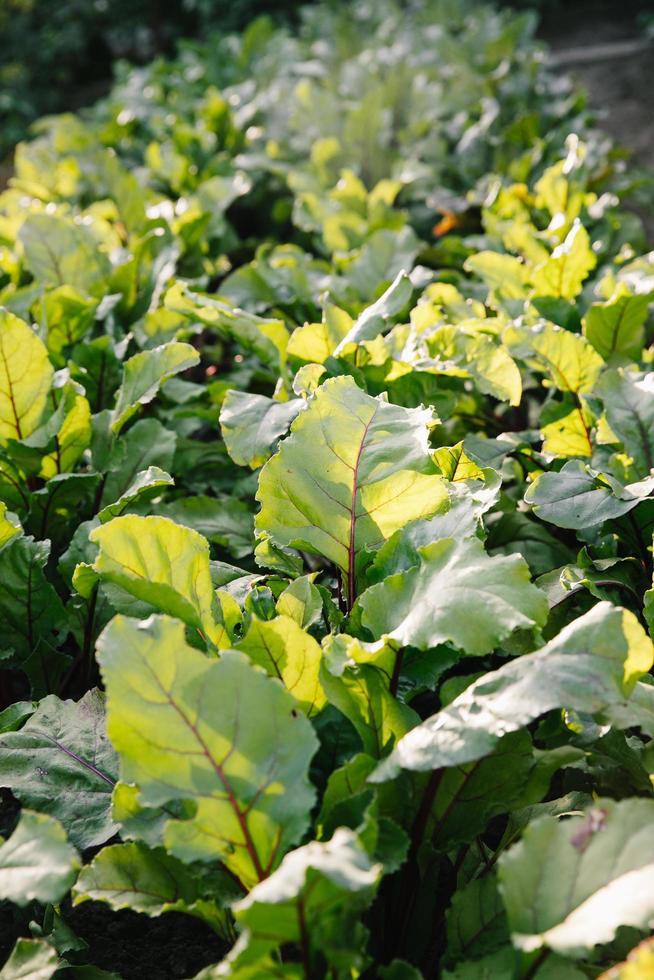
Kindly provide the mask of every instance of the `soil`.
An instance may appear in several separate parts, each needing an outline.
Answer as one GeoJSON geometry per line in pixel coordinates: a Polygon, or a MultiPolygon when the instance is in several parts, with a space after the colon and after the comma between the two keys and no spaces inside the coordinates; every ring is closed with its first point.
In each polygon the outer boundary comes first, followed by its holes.
{"type": "MultiPolygon", "coordinates": [[[[77,937],[88,943],[89,949],[78,954],[82,962],[91,964],[125,980],[187,980],[206,967],[220,962],[230,948],[203,922],[185,914],[172,912],[155,919],[129,910],[114,912],[101,903],[87,902],[76,908],[71,908],[69,899],[62,905],[62,916],[77,937]]],[[[5,962],[18,936],[30,937],[30,912],[39,920],[40,913],[36,906],[16,913],[0,904],[0,963],[5,962]]]]}
{"type": "MultiPolygon", "coordinates": [[[[632,166],[654,171],[654,119],[651,96],[654,85],[654,37],[648,42],[648,35],[644,27],[644,15],[649,13],[654,24],[654,1],[638,4],[603,3],[598,0],[586,5],[574,4],[545,18],[538,33],[550,48],[557,64],[576,79],[587,92],[589,105],[593,111],[598,125],[621,147],[629,151],[632,166]],[[641,44],[641,49],[608,58],[606,49],[618,43],[632,41],[641,44]],[[581,60],[593,57],[593,51],[597,51],[597,60],[581,60]]],[[[645,223],[649,241],[654,243],[654,207],[649,212],[641,207],[636,209],[645,223]]]]}

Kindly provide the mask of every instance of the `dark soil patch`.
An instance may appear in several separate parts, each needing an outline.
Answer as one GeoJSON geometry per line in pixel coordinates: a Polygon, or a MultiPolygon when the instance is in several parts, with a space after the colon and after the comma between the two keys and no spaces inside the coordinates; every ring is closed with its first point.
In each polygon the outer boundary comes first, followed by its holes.
{"type": "MultiPolygon", "coordinates": [[[[188,915],[171,912],[154,919],[128,910],[114,912],[102,903],[87,902],[73,909],[67,899],[61,909],[66,923],[78,937],[88,943],[89,949],[72,955],[70,961],[88,963],[115,974],[125,980],[185,980],[194,976],[203,969],[222,960],[229,948],[206,924],[188,915]]],[[[41,921],[37,905],[18,911],[0,905],[0,964],[6,960],[17,937],[30,937],[29,922],[32,916],[41,921]]]]}
{"type": "Polygon", "coordinates": [[[96,966],[115,973],[125,980],[177,980],[192,977],[206,966],[220,962],[229,948],[207,925],[190,916],[172,912],[155,919],[130,911],[112,912],[100,903],[88,902],[76,908],[64,910],[66,921],[78,936],[89,943],[88,960],[96,966]]]}

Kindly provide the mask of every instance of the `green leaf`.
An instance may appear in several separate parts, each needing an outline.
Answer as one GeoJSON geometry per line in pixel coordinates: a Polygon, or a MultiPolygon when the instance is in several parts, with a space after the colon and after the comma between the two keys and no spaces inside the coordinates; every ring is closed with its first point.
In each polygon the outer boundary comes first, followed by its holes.
{"type": "Polygon", "coordinates": [[[519,729],[549,711],[561,707],[592,715],[600,714],[613,704],[621,704],[630,694],[637,679],[651,668],[654,648],[634,614],[601,601],[587,613],[574,621],[542,649],[509,662],[499,669],[482,676],[446,707],[415,728],[400,741],[390,756],[382,762],[371,778],[375,783],[392,779],[400,770],[423,771],[461,765],[482,758],[492,752],[503,735],[519,729]]]}
{"type": "Polygon", "coordinates": [[[543,323],[528,330],[524,328],[508,331],[507,344],[514,356],[522,358],[538,370],[547,374],[556,389],[576,395],[591,392],[604,365],[602,358],[585,338],[551,323],[543,323]]]}
{"type": "Polygon", "coordinates": [[[420,720],[419,716],[407,705],[398,700],[390,689],[391,682],[398,655],[395,649],[382,641],[374,644],[366,644],[345,634],[330,635],[324,640],[325,657],[321,680],[329,699],[353,724],[361,739],[364,752],[377,758],[420,720]]]}
{"type": "Polygon", "coordinates": [[[637,475],[644,477],[648,476],[654,468],[654,372],[645,374],[620,370],[609,370],[604,373],[597,386],[596,393],[603,401],[609,426],[622,443],[625,451],[632,459],[637,475]]]}
{"type": "MultiPolygon", "coordinates": [[[[166,822],[174,811],[172,808],[148,807],[141,804],[138,799],[139,791],[137,786],[118,781],[114,788],[112,799],[112,818],[120,828],[120,836],[123,841],[142,841],[150,847],[154,848],[163,843],[163,834],[166,822]]],[[[180,813],[184,812],[182,806],[180,813]]]]}
{"type": "Polygon", "coordinates": [[[24,805],[57,818],[64,826],[72,843],[80,849],[103,843],[116,832],[110,814],[111,795],[116,777],[116,756],[105,735],[104,697],[97,691],[90,691],[78,702],[59,700],[54,694],[44,698],[35,712],[19,731],[9,732],[0,736],[0,785],[9,788],[24,805]]]}
{"type": "Polygon", "coordinates": [[[606,362],[614,355],[623,355],[634,360],[639,360],[645,338],[644,325],[647,319],[649,304],[653,298],[651,293],[633,295],[623,283],[615,292],[609,301],[602,303],[595,303],[590,306],[582,321],[584,335],[606,362]]]}
{"type": "Polygon", "coordinates": [[[46,348],[27,323],[5,310],[0,310],[0,440],[9,438],[20,440],[29,436],[38,426],[45,408],[54,373],[46,348]]]}
{"type": "Polygon", "coordinates": [[[294,421],[290,435],[261,472],[257,497],[262,506],[255,523],[258,531],[279,546],[288,546],[316,553],[334,562],[347,577],[350,606],[354,601],[356,558],[363,548],[375,548],[410,520],[436,513],[447,499],[445,485],[429,455],[428,432],[433,420],[429,409],[406,409],[366,395],[348,376],[329,380],[320,387],[306,410],[294,421]]]}
{"type": "Polygon", "coordinates": [[[45,486],[31,493],[29,512],[25,527],[40,538],[47,537],[53,542],[53,550],[59,550],[67,542],[72,524],[91,516],[96,492],[101,480],[98,473],[77,472],[59,474],[48,480],[45,486]]]}
{"type": "Polygon", "coordinates": [[[156,467],[166,472],[172,471],[176,445],[176,434],[168,430],[156,419],[144,419],[138,421],[114,443],[108,459],[96,462],[96,467],[101,470],[107,470],[101,502],[103,508],[113,503],[128,491],[139,473],[151,467],[156,467]]]}
{"type": "Polygon", "coordinates": [[[487,482],[471,481],[453,489],[449,509],[431,518],[414,521],[396,532],[377,552],[367,574],[368,581],[378,582],[390,575],[407,569],[420,563],[419,549],[440,539],[472,537],[480,531],[483,514],[497,503],[501,484],[498,474],[491,470],[485,470],[487,482]]]}
{"type": "Polygon", "coordinates": [[[496,290],[508,299],[519,299],[525,297],[528,291],[529,275],[527,268],[518,258],[493,251],[480,251],[466,259],[464,266],[465,270],[480,277],[490,290],[496,290]]]}
{"type": "Polygon", "coordinates": [[[455,844],[469,842],[484,831],[491,820],[498,815],[539,800],[547,792],[552,774],[560,767],[583,757],[583,753],[569,747],[559,753],[534,752],[530,736],[524,730],[503,735],[492,754],[467,764],[447,769],[441,775],[431,812],[428,833],[436,850],[448,850],[455,844]]]}
{"type": "Polygon", "coordinates": [[[212,542],[226,549],[237,559],[252,554],[254,537],[253,530],[253,515],[246,504],[233,497],[219,499],[203,495],[198,496],[182,496],[170,501],[152,505],[150,509],[154,514],[168,518],[176,523],[192,528],[212,542]]]}
{"type": "Polygon", "coordinates": [[[132,483],[121,495],[116,501],[102,508],[96,516],[103,524],[115,517],[119,516],[130,506],[140,500],[146,500],[158,492],[164,487],[173,485],[174,481],[170,474],[155,466],[149,466],[148,468],[137,473],[132,483]]]}
{"type": "Polygon", "coordinates": [[[447,913],[447,937],[446,962],[452,964],[468,958],[478,959],[502,947],[508,940],[509,936],[505,909],[498,889],[496,875],[491,873],[474,880],[456,892],[447,913]]]}
{"type": "Polygon", "coordinates": [[[117,435],[126,422],[133,416],[140,406],[149,403],[155,396],[164,382],[175,375],[199,363],[199,355],[191,345],[178,342],[170,342],[159,347],[136,354],[124,363],[122,382],[116,396],[116,402],[113,411],[111,429],[117,435]]]}
{"type": "Polygon", "coordinates": [[[223,299],[192,291],[182,284],[178,283],[168,291],[165,300],[166,308],[182,315],[194,322],[199,322],[208,327],[232,338],[245,349],[252,352],[264,363],[283,373],[285,364],[288,341],[288,332],[282,320],[264,318],[231,305],[223,299]]]}
{"type": "MultiPolygon", "coordinates": [[[[49,541],[36,542],[32,537],[16,536],[0,552],[0,617],[2,621],[2,644],[14,650],[21,664],[27,664],[32,660],[28,669],[33,676],[38,696],[50,690],[48,657],[57,644],[66,622],[65,610],[57,593],[46,577],[44,570],[50,553],[49,541]],[[38,668],[37,663],[42,661],[42,666],[38,668]]],[[[53,662],[51,680],[55,681],[56,668],[53,662]]]]}
{"type": "MultiPolygon", "coordinates": [[[[40,476],[48,479],[58,474],[70,472],[85,450],[89,447],[91,440],[91,413],[89,403],[85,396],[78,391],[76,384],[68,383],[59,396],[59,405],[50,422],[54,421],[58,415],[61,420],[52,435],[54,447],[50,453],[44,456],[41,462],[40,476]]],[[[25,445],[33,444],[37,431],[29,439],[25,440],[25,445]]]]}
{"type": "Polygon", "coordinates": [[[230,389],[225,398],[220,413],[221,432],[231,459],[239,465],[256,469],[263,465],[276,448],[279,438],[286,434],[292,422],[306,404],[303,399],[295,399],[285,402],[280,402],[264,396],[230,389]]]}
{"type": "Polygon", "coordinates": [[[0,972],[0,980],[50,980],[58,969],[60,962],[58,954],[49,944],[42,940],[19,939],[16,943],[9,958],[0,972]]]}
{"type": "Polygon", "coordinates": [[[69,285],[63,285],[47,291],[38,305],[37,321],[46,325],[48,350],[55,356],[60,355],[65,348],[74,344],[87,334],[93,323],[98,303],[69,285]]]}
{"type": "Polygon", "coordinates": [[[9,839],[0,846],[0,898],[24,906],[35,900],[43,904],[59,902],[69,890],[76,877],[80,864],[76,851],[68,842],[63,826],[52,817],[27,810],[23,810],[16,828],[9,839]]]}
{"type": "Polygon", "coordinates": [[[525,951],[532,951],[545,946],[566,956],[582,957],[597,945],[611,942],[620,926],[630,926],[642,929],[650,928],[654,919],[654,841],[651,830],[654,813],[654,801],[642,799],[616,801],[599,798],[585,814],[563,820],[547,815],[529,824],[521,841],[499,858],[500,885],[514,944],[525,951]]]}
{"type": "Polygon", "coordinates": [[[352,831],[342,828],[326,843],[314,841],[286,855],[279,868],[266,880],[256,885],[248,895],[232,907],[238,924],[242,930],[241,938],[227,958],[229,966],[239,966],[257,962],[269,952],[283,945],[293,944],[301,948],[306,976],[310,975],[310,965],[315,951],[322,952],[329,963],[343,969],[359,967],[363,962],[360,946],[359,917],[372,899],[382,868],[371,861],[352,831]]]}
{"type": "Polygon", "coordinates": [[[206,921],[220,932],[224,931],[228,915],[209,899],[204,899],[202,878],[193,874],[181,861],[169,855],[161,848],[151,849],[140,842],[105,847],[81,872],[73,890],[73,904],[78,905],[88,900],[105,903],[113,910],[129,909],[154,917],[169,912],[184,912],[206,921]]]}
{"type": "Polygon", "coordinates": [[[0,712],[0,734],[13,731],[19,729],[30,716],[34,713],[36,706],[33,701],[21,701],[10,705],[0,712]]]}
{"type": "Polygon", "coordinates": [[[327,701],[320,683],[319,676],[322,654],[319,644],[289,616],[280,615],[268,622],[253,615],[245,636],[235,645],[235,649],[243,651],[256,664],[261,667],[272,677],[277,677],[294,697],[302,711],[309,717],[320,712],[327,701]]]}
{"type": "Polygon", "coordinates": [[[579,970],[569,961],[557,956],[550,956],[541,963],[534,959],[530,962],[523,957],[511,946],[507,945],[501,949],[478,959],[466,961],[459,964],[451,971],[447,970],[442,973],[442,980],[515,980],[516,976],[526,976],[533,980],[585,980],[587,974],[579,970]]]}
{"type": "Polygon", "coordinates": [[[398,315],[408,304],[414,291],[411,281],[404,271],[400,271],[392,283],[375,303],[365,309],[359,316],[345,335],[339,342],[333,352],[333,356],[338,357],[343,350],[350,344],[358,344],[366,340],[372,339],[389,329],[392,325],[392,319],[398,315]]]}
{"type": "Polygon", "coordinates": [[[216,604],[210,574],[208,542],[199,533],[161,517],[144,517],[134,515],[119,517],[91,531],[88,539],[100,548],[92,568],[99,577],[158,610],[177,617],[206,636],[217,646],[224,645],[225,631],[220,622],[220,613],[216,604]]]}
{"type": "Polygon", "coordinates": [[[362,623],[376,636],[424,649],[449,642],[469,655],[482,655],[489,652],[516,629],[543,626],[548,613],[545,594],[531,584],[528,566],[518,555],[490,558],[477,538],[458,540],[446,538],[417,549],[420,564],[398,573],[371,587],[361,597],[362,623]]]}
{"type": "Polygon", "coordinates": [[[44,214],[31,214],[23,223],[18,236],[24,248],[27,267],[39,284],[47,287],[70,286],[81,292],[93,292],[101,287],[111,272],[111,265],[106,255],[101,252],[91,231],[82,224],[56,215],[44,214]]]}
{"type": "Polygon", "coordinates": [[[323,598],[320,591],[313,583],[314,574],[299,577],[288,586],[281,594],[276,604],[277,612],[281,615],[290,617],[303,629],[307,629],[321,621],[323,610],[323,598]]]}
{"type": "Polygon", "coordinates": [[[597,266],[597,258],[592,249],[588,233],[579,220],[575,219],[571,229],[562,243],[556,247],[549,258],[535,269],[532,276],[533,289],[537,296],[553,296],[572,300],[577,297],[588,274],[597,266]]]}
{"type": "Polygon", "coordinates": [[[623,516],[654,492],[654,477],[624,486],[595,471],[580,461],[571,459],[557,472],[543,473],[534,480],[525,493],[525,501],[533,507],[535,513],[543,520],[564,528],[581,529],[623,516]]]}
{"type": "Polygon", "coordinates": [[[8,511],[7,505],[0,501],[0,550],[9,542],[17,536],[22,535],[22,528],[18,519],[15,515],[8,511]]]}
{"type": "Polygon", "coordinates": [[[182,623],[155,615],[140,623],[118,615],[103,632],[98,642],[99,659],[108,695],[108,733],[121,758],[123,778],[139,786],[141,803],[154,807],[179,799],[196,803],[195,814],[189,820],[169,819],[165,832],[165,847],[183,861],[220,859],[248,888],[266,876],[278,864],[284,853],[304,832],[315,794],[307,780],[307,768],[317,744],[310,725],[296,707],[294,699],[281,685],[252,664],[243,653],[225,652],[217,662],[186,645],[182,623]]]}

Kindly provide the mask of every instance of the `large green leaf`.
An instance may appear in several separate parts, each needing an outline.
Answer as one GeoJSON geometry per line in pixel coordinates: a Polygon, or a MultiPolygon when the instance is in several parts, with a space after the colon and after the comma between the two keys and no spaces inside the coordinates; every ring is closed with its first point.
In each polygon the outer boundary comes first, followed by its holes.
{"type": "Polygon", "coordinates": [[[116,518],[92,530],[89,536],[90,541],[100,547],[92,568],[98,576],[158,610],[177,617],[199,631],[217,645],[224,645],[225,636],[211,583],[208,542],[198,533],[162,517],[144,517],[133,515],[116,518]]]}
{"type": "Polygon", "coordinates": [[[485,655],[517,628],[530,628],[544,625],[548,612],[546,595],[530,583],[529,568],[518,555],[489,557],[478,538],[459,539],[446,538],[417,549],[420,564],[398,573],[371,587],[361,597],[362,621],[375,637],[387,637],[400,643],[424,649],[448,642],[471,655],[485,655]]]}
{"type": "Polygon", "coordinates": [[[164,836],[167,849],[184,861],[220,859],[248,887],[267,876],[305,830],[314,795],[307,778],[307,767],[318,745],[308,722],[297,709],[295,700],[281,685],[252,664],[244,654],[230,651],[213,661],[187,645],[182,624],[167,617],[153,616],[141,622],[117,615],[98,640],[99,659],[108,695],[108,732],[121,758],[123,778],[140,788],[140,802],[154,807],[176,800],[189,800],[196,804],[194,816],[187,820],[169,819],[164,836]]]}
{"type": "Polygon", "coordinates": [[[278,678],[296,699],[302,710],[310,717],[318,712],[324,707],[326,700],[319,678],[322,655],[319,644],[289,616],[280,615],[269,622],[253,616],[244,637],[235,645],[235,649],[244,651],[253,662],[264,669],[270,676],[278,678]]]}
{"type": "Polygon", "coordinates": [[[339,377],[322,384],[306,411],[296,418],[290,435],[261,472],[257,499],[262,503],[255,526],[276,545],[289,546],[319,554],[334,562],[347,577],[350,606],[356,594],[356,560],[363,548],[375,548],[410,520],[436,513],[447,502],[446,488],[429,453],[428,434],[434,418],[429,410],[403,408],[366,394],[348,377],[339,377]]]}
{"type": "Polygon", "coordinates": [[[552,383],[560,392],[568,392],[577,395],[591,391],[604,365],[602,358],[584,337],[580,336],[551,323],[546,322],[528,330],[524,328],[509,332],[507,343],[513,354],[525,358],[538,370],[549,375],[552,383]]]}
{"type": "Polygon", "coordinates": [[[0,439],[23,439],[29,436],[38,426],[45,407],[54,372],[44,344],[24,321],[5,310],[0,310],[0,439]]]}
{"type": "Polygon", "coordinates": [[[475,479],[455,484],[452,490],[449,508],[433,517],[412,522],[396,532],[377,552],[367,574],[368,581],[378,582],[390,575],[421,563],[418,549],[440,539],[472,537],[480,531],[483,514],[497,502],[501,484],[500,476],[489,468],[484,472],[486,482],[475,479]]]}
{"type": "Polygon", "coordinates": [[[137,353],[124,363],[122,383],[117,393],[111,426],[114,433],[118,433],[141,405],[149,403],[156,395],[164,381],[199,363],[199,355],[191,345],[178,342],[170,342],[154,349],[137,353]]]}
{"type": "Polygon", "coordinates": [[[228,964],[238,966],[256,963],[272,950],[290,943],[299,948],[306,976],[311,976],[315,953],[319,950],[330,963],[341,968],[356,968],[362,964],[360,915],[370,902],[382,871],[381,865],[373,863],[351,830],[339,829],[329,842],[312,842],[288,854],[279,867],[267,880],[255,886],[248,896],[232,907],[242,931],[241,938],[227,959],[228,964]]]}
{"type": "Polygon", "coordinates": [[[545,946],[567,956],[582,957],[597,945],[610,942],[621,925],[649,929],[654,923],[654,840],[651,830],[654,817],[654,801],[642,799],[617,801],[599,798],[584,815],[576,815],[563,820],[547,815],[529,824],[521,841],[499,858],[500,885],[514,944],[526,952],[545,946]]]}
{"type": "Polygon", "coordinates": [[[62,701],[52,694],[42,700],[37,710],[20,730],[0,735],[0,785],[9,788],[24,805],[57,818],[64,826],[72,843],[79,848],[101,844],[114,834],[116,829],[110,816],[111,796],[117,774],[117,760],[105,732],[104,698],[98,691],[90,691],[78,702],[62,701]]]}
{"type": "Polygon", "coordinates": [[[609,370],[603,375],[597,386],[597,393],[604,403],[606,414],[610,428],[621,441],[627,454],[632,458],[636,474],[642,477],[648,476],[654,468],[654,373],[642,374],[620,370],[609,370]]]}
{"type": "Polygon", "coordinates": [[[0,846],[0,898],[23,906],[35,900],[44,904],[58,902],[68,891],[75,880],[80,863],[75,849],[68,843],[64,829],[55,818],[23,809],[16,828],[9,839],[0,846]]]}
{"type": "Polygon", "coordinates": [[[620,705],[631,692],[638,677],[650,670],[653,658],[653,645],[633,614],[601,601],[586,614],[574,621],[542,649],[521,657],[478,679],[450,704],[404,736],[389,757],[381,763],[371,779],[380,782],[390,779],[402,769],[424,771],[465,764],[488,755],[506,733],[517,730],[550,710],[563,707],[592,715],[600,714],[613,704],[620,705]]]}

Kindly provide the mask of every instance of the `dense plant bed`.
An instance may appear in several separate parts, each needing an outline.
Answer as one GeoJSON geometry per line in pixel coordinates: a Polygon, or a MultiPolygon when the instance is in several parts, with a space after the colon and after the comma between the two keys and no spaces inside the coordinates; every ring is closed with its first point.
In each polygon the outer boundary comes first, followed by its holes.
{"type": "Polygon", "coordinates": [[[646,254],[640,224],[618,202],[632,188],[622,160],[587,122],[580,93],[546,72],[528,20],[467,3],[433,0],[401,11],[389,4],[310,10],[297,37],[258,21],[246,34],[128,74],[92,113],[43,120],[38,138],[18,148],[13,186],[0,197],[0,670],[1,904],[5,965],[0,977],[350,977],[533,980],[647,976],[654,909],[654,735],[652,539],[654,520],[654,382],[649,305],[654,295],[654,253],[646,254]]]}

